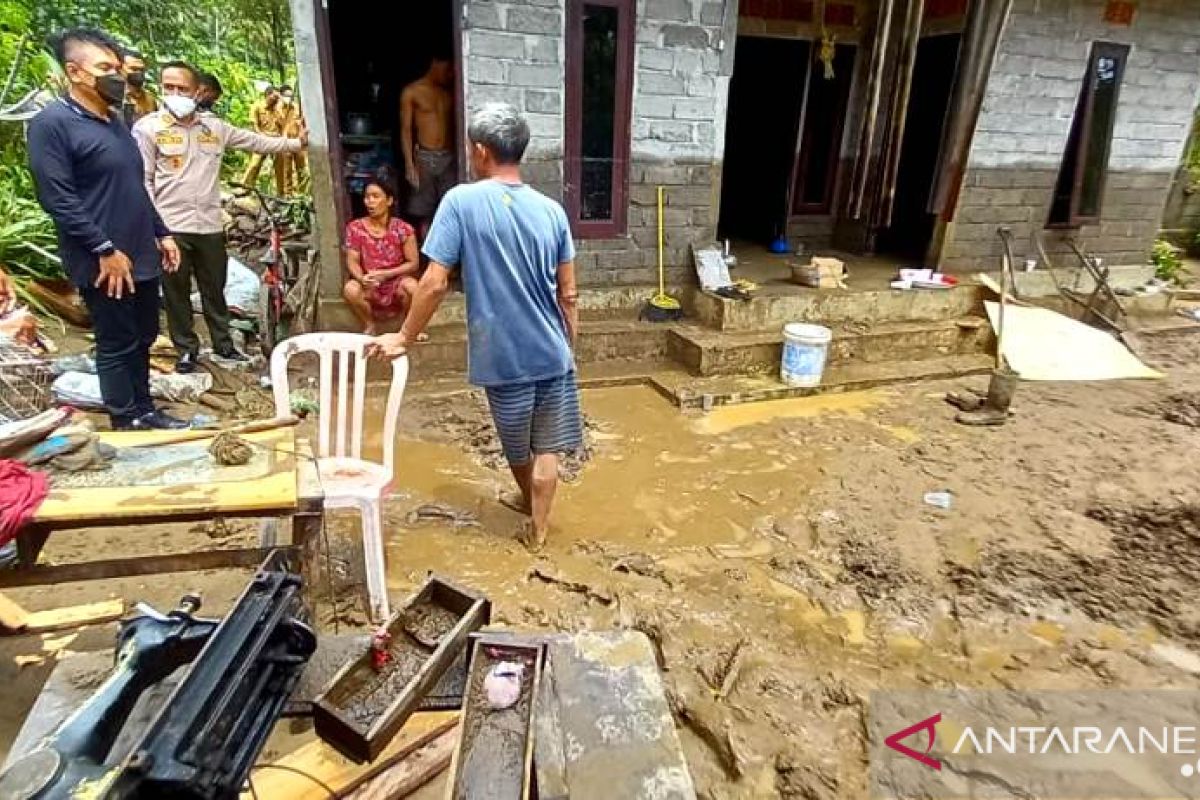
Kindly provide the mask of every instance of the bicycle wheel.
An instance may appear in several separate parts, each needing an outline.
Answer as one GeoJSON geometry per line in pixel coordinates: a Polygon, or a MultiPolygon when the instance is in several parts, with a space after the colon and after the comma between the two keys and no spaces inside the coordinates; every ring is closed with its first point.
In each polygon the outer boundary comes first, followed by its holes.
{"type": "Polygon", "coordinates": [[[281,289],[276,286],[263,286],[259,296],[259,341],[264,356],[269,360],[275,345],[288,337],[288,326],[282,316],[283,298],[281,289]]]}

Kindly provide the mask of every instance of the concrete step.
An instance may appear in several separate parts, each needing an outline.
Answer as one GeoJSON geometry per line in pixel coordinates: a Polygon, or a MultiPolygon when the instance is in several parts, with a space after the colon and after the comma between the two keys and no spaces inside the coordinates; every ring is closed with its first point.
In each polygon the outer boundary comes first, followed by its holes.
{"type": "MultiPolygon", "coordinates": [[[[648,299],[657,292],[657,288],[643,285],[616,285],[618,286],[585,288],[579,290],[579,306],[581,318],[587,320],[634,319],[648,299]]],[[[343,299],[339,296],[322,299],[319,311],[319,323],[322,330],[358,330],[358,322],[343,299]]],[[[466,320],[465,296],[459,291],[451,291],[440,306],[435,317],[435,323],[439,325],[463,324],[466,320]]],[[[397,330],[401,320],[395,319],[380,327],[382,331],[397,330]]]]}
{"type": "MultiPolygon", "coordinates": [[[[913,361],[957,355],[972,355],[985,353],[994,348],[994,336],[985,318],[971,315],[951,320],[916,323],[882,323],[870,326],[855,325],[835,328],[827,363],[830,367],[855,363],[877,363],[891,361],[913,361]]],[[[711,330],[692,325],[679,325],[672,329],[669,344],[669,354],[694,374],[702,376],[777,373],[781,362],[783,335],[781,329],[732,333],[711,330]]]]}
{"type": "Polygon", "coordinates": [[[826,368],[821,386],[808,388],[790,387],[769,376],[716,376],[699,378],[678,373],[659,373],[651,377],[651,385],[672,402],[684,409],[811,396],[820,394],[863,390],[891,384],[948,379],[988,373],[994,366],[994,358],[984,355],[957,355],[913,361],[893,361],[877,363],[857,363],[826,368]]]}
{"type": "MultiPolygon", "coordinates": [[[[666,359],[668,352],[669,326],[643,322],[633,319],[590,319],[581,321],[576,351],[579,364],[593,364],[617,361],[654,361],[666,359]]],[[[436,325],[429,329],[430,341],[412,348],[409,356],[415,376],[428,377],[465,374],[467,369],[467,332],[464,324],[436,325]]]]}
{"type": "Polygon", "coordinates": [[[905,291],[886,289],[859,291],[809,289],[793,286],[777,293],[762,291],[748,301],[732,300],[699,291],[692,292],[688,299],[689,311],[702,325],[724,331],[760,331],[783,326],[790,322],[807,322],[832,326],[859,324],[941,321],[982,313],[983,288],[978,285],[962,285],[948,290],[913,290],[905,291]]]}

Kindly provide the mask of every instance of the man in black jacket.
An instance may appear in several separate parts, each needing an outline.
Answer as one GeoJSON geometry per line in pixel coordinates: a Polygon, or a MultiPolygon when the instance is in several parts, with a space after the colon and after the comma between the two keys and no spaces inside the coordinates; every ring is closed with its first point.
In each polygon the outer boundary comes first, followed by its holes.
{"type": "Polygon", "coordinates": [[[114,429],[169,429],[186,427],[186,423],[155,409],[149,393],[149,350],[158,334],[161,270],[178,268],[179,251],[145,191],[142,161],[136,144],[118,113],[125,91],[119,46],[105,33],[89,29],[72,29],[55,36],[50,43],[69,80],[69,93],[43,109],[30,123],[28,137],[31,169],[35,178],[39,202],[55,222],[63,264],[91,312],[96,342],[97,366],[102,395],[114,429]]]}

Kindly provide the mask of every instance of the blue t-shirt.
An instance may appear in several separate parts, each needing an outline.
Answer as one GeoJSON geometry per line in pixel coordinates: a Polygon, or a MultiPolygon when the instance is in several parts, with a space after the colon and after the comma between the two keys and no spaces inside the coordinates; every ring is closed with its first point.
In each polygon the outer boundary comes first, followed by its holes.
{"type": "Polygon", "coordinates": [[[557,271],[559,264],[574,260],[574,245],[565,213],[559,204],[525,184],[509,185],[492,179],[453,187],[441,201],[422,251],[428,258],[446,266],[460,268],[467,309],[469,380],[473,385],[487,387],[539,381],[564,375],[574,368],[564,320],[557,298],[557,271]]]}

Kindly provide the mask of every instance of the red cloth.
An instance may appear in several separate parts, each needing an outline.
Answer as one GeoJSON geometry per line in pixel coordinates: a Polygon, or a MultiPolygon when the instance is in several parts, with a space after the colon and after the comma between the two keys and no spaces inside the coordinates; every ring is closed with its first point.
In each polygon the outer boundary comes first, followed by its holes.
{"type": "Polygon", "coordinates": [[[14,538],[19,531],[33,516],[49,492],[49,481],[44,473],[31,470],[23,463],[13,460],[1,459],[0,464],[0,546],[14,538]]]}

